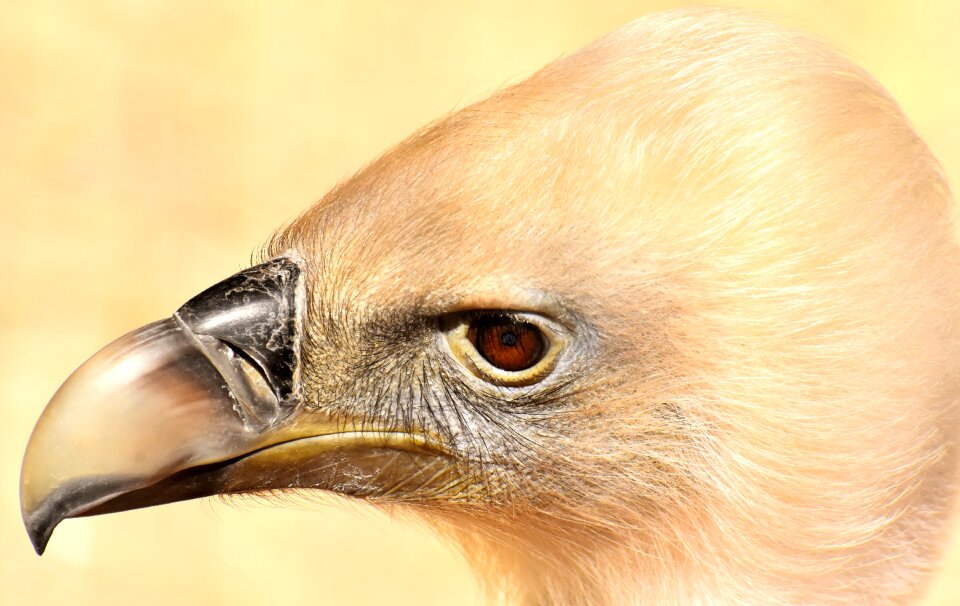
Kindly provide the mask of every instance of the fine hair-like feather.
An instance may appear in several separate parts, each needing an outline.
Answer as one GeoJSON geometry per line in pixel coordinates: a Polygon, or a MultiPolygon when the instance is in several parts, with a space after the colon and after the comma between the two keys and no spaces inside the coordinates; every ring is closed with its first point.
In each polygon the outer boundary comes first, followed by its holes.
{"type": "Polygon", "coordinates": [[[423,129],[336,189],[273,239],[268,254],[300,246],[324,282],[311,293],[324,309],[376,307],[382,300],[426,301],[451,288],[482,296],[530,286],[551,291],[589,319],[601,347],[585,380],[525,460],[525,473],[496,477],[498,499],[414,504],[416,509],[457,537],[502,597],[534,604],[900,604],[916,598],[940,552],[955,484],[956,405],[960,391],[960,263],[952,220],[953,202],[940,168],[889,94],[862,70],[818,41],[743,13],[695,8],[642,18],[484,100],[423,129]]]}

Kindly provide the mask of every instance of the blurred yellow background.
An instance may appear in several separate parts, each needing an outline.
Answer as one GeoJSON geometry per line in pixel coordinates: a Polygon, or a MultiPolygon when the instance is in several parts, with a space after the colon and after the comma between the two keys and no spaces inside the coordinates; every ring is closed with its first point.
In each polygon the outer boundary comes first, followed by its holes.
{"type": "MultiPolygon", "coordinates": [[[[642,14],[686,3],[665,1],[306,2],[292,3],[89,0],[84,2],[7,2],[0,5],[0,285],[0,604],[195,604],[240,606],[258,604],[479,604],[478,586],[456,552],[419,526],[353,505],[337,503],[275,507],[243,501],[232,507],[214,499],[63,523],[42,560],[34,555],[20,522],[17,489],[21,456],[33,423],[62,380],[100,346],[136,326],[168,315],[195,292],[244,266],[252,250],[339,180],[425,122],[479,98],[642,14]]],[[[788,24],[823,35],[858,60],[892,90],[956,183],[960,181],[960,2],[772,0],[717,4],[760,8],[788,24]]],[[[929,604],[960,605],[960,548],[954,548],[930,595],[929,604]]]]}

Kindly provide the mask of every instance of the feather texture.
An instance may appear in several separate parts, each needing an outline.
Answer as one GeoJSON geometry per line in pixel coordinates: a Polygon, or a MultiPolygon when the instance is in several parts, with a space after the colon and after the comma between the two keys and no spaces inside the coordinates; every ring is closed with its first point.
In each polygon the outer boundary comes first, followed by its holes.
{"type": "Polygon", "coordinates": [[[739,12],[700,9],[669,12],[641,19],[482,101],[426,127],[338,187],[275,237],[266,254],[296,248],[309,262],[311,309],[305,381],[314,405],[362,410],[371,423],[425,424],[463,452],[464,482],[445,493],[406,499],[409,506],[455,536],[491,580],[492,595],[529,604],[902,604],[917,596],[940,551],[955,474],[953,447],[960,380],[960,263],[951,220],[953,202],[939,166],[890,96],[868,74],[818,41],[739,12]],[[433,318],[452,309],[519,308],[531,292],[544,293],[583,339],[551,390],[516,397],[481,393],[458,378],[458,370],[423,353],[434,339],[433,318]]]}

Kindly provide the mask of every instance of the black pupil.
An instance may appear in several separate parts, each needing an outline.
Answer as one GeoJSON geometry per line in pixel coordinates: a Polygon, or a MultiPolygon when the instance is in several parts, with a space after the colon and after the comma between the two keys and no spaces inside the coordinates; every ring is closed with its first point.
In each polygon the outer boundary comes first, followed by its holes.
{"type": "Polygon", "coordinates": [[[517,337],[515,333],[511,332],[505,332],[500,336],[500,341],[502,345],[512,347],[517,344],[517,337]]]}

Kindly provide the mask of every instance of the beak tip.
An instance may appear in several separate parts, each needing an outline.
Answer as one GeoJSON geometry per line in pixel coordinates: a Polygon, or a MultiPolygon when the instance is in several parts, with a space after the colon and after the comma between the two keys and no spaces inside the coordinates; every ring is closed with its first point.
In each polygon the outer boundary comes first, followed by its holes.
{"type": "Polygon", "coordinates": [[[23,523],[28,536],[37,555],[43,554],[55,527],[62,521],[63,516],[57,517],[57,508],[51,507],[52,503],[48,500],[42,501],[37,505],[32,493],[28,488],[27,483],[22,480],[21,487],[21,510],[23,523]]]}
{"type": "Polygon", "coordinates": [[[27,533],[34,548],[38,556],[42,556],[54,530],[61,520],[35,514],[24,520],[27,533]]]}
{"type": "Polygon", "coordinates": [[[24,499],[25,491],[21,491],[21,510],[26,531],[38,555],[42,555],[55,528],[66,518],[87,515],[90,510],[118,495],[140,487],[135,480],[123,477],[119,478],[109,476],[84,478],[62,484],[55,489],[38,498],[32,493],[24,499]]]}

